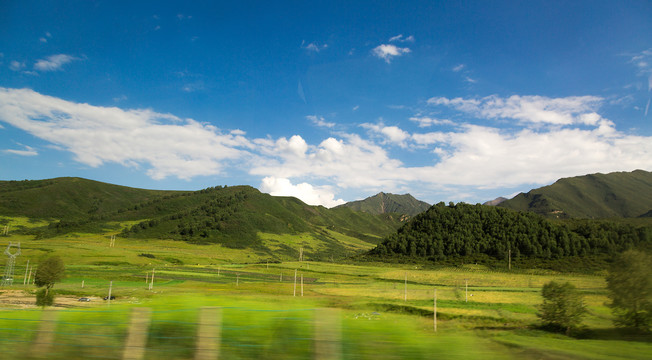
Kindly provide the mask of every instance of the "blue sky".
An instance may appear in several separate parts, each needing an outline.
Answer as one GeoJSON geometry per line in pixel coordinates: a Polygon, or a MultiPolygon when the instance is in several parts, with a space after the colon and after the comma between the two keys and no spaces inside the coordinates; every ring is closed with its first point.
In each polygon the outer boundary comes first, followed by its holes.
{"type": "Polygon", "coordinates": [[[248,184],[273,195],[295,195],[310,204],[334,205],[370,196],[380,191],[411,194],[427,202],[451,201],[482,202],[552,183],[559,178],[599,172],[652,170],[652,4],[648,1],[558,1],[293,2],[245,1],[237,2],[3,1],[0,5],[0,180],[15,180],[75,176],[135,187],[159,189],[201,189],[209,186],[248,184]]]}

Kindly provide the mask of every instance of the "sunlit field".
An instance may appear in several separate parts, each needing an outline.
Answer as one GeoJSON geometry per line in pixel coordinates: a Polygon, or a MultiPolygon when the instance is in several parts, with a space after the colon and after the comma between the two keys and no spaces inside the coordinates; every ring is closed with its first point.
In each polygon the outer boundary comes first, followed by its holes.
{"type": "MultiPolygon", "coordinates": [[[[588,275],[514,268],[510,271],[497,271],[475,264],[437,268],[418,265],[390,265],[379,263],[355,263],[336,259],[331,262],[297,261],[273,262],[251,250],[235,250],[216,245],[193,245],[177,241],[116,239],[115,246],[110,248],[111,234],[78,234],[41,240],[11,234],[0,238],[0,246],[20,242],[22,253],[17,257],[13,285],[0,288],[0,349],[4,359],[23,359],[30,356],[54,359],[84,358],[123,359],[128,342],[139,337],[132,336],[134,312],[143,311],[147,319],[140,355],[146,359],[188,359],[205,350],[207,345],[198,340],[205,328],[220,330],[208,337],[216,347],[211,354],[230,359],[268,358],[290,359],[323,358],[323,350],[342,359],[520,358],[569,359],[651,358],[652,344],[646,335],[627,334],[614,328],[603,274],[588,275]],[[540,330],[537,315],[542,284],[552,280],[572,282],[582,293],[589,312],[577,333],[570,337],[540,330]],[[43,255],[61,255],[66,265],[66,279],[54,286],[57,295],[54,306],[45,311],[34,306],[36,288],[26,280],[33,277],[26,265],[34,266],[43,255]],[[47,332],[54,333],[43,348],[40,336],[47,332]],[[113,301],[103,300],[110,292],[116,297],[113,301]],[[437,301],[436,324],[434,313],[435,289],[437,301]],[[43,328],[44,324],[55,324],[50,330],[43,328]],[[90,298],[89,302],[76,301],[82,297],[90,298]]],[[[292,246],[286,239],[267,236],[264,241],[292,246]]],[[[28,219],[11,219],[25,226],[30,226],[28,219]]]]}

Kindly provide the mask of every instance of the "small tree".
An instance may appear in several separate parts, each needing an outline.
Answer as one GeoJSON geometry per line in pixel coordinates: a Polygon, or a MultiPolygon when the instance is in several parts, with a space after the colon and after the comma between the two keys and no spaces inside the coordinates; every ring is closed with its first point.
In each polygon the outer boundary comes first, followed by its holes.
{"type": "Polygon", "coordinates": [[[610,292],[609,296],[612,301],[610,305],[616,318],[614,321],[615,325],[635,328],[641,330],[649,330],[652,325],[652,256],[639,251],[630,250],[621,254],[613,264],[607,276],[607,286],[610,292]]]}
{"type": "Polygon", "coordinates": [[[35,276],[35,283],[37,287],[46,287],[38,292],[37,293],[37,305],[43,306],[52,305],[54,298],[50,291],[54,284],[62,279],[64,275],[65,267],[61,258],[57,256],[51,256],[42,261],[37,268],[35,276]]]}
{"type": "Polygon", "coordinates": [[[45,289],[41,289],[37,291],[36,296],[36,305],[39,306],[43,307],[48,306],[52,306],[54,302],[54,297],[52,292],[47,292],[47,290],[45,289]]]}
{"type": "Polygon", "coordinates": [[[542,289],[543,303],[540,308],[541,312],[536,315],[543,321],[546,326],[562,330],[563,328],[568,336],[571,329],[580,324],[582,318],[586,311],[581,295],[573,285],[569,283],[559,283],[552,281],[545,284],[542,289]]]}

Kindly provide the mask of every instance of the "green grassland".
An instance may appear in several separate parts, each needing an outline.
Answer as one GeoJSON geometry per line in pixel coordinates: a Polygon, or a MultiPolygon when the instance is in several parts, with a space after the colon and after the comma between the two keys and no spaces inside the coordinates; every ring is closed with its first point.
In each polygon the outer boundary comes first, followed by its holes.
{"type": "MultiPolygon", "coordinates": [[[[48,358],[121,358],[132,307],[146,307],[153,311],[145,359],[185,359],[193,357],[197,321],[202,307],[217,306],[222,308],[222,357],[227,358],[303,359],[312,357],[313,320],[320,308],[338,308],[341,319],[341,354],[344,359],[381,359],[480,358],[509,359],[531,358],[548,359],[648,359],[652,353],[650,334],[630,334],[614,329],[608,300],[604,273],[580,274],[514,267],[511,271],[467,263],[437,267],[415,264],[358,263],[338,257],[316,261],[313,255],[322,254],[335,240],[344,252],[354,254],[370,249],[374,244],[323,227],[324,237],[315,236],[315,232],[290,234],[258,233],[267,251],[255,248],[236,249],[218,244],[197,245],[182,241],[145,238],[116,238],[115,247],[109,247],[111,235],[119,234],[119,229],[139,222],[116,222],[113,229],[104,233],[71,232],[48,238],[39,238],[19,230],[41,227],[44,223],[23,218],[3,217],[0,221],[10,225],[10,235],[0,237],[0,248],[11,242],[20,242],[22,253],[17,259],[13,286],[0,288],[0,301],[11,291],[23,291],[32,298],[36,287],[23,284],[27,260],[33,265],[46,255],[60,255],[66,264],[66,279],[54,286],[59,298],[91,297],[91,302],[58,307],[59,317],[54,349],[48,358]],[[571,282],[581,291],[589,311],[580,328],[572,337],[540,331],[537,314],[543,284],[551,280],[571,282]],[[433,332],[433,297],[435,288],[437,292],[437,332],[433,332]],[[110,283],[115,300],[110,305],[102,299],[108,292],[110,283]],[[150,290],[145,282],[155,270],[154,288],[150,290]],[[300,284],[294,285],[295,272],[303,281],[303,297],[300,284]],[[298,251],[302,246],[306,261],[298,262],[298,251]]],[[[0,313],[0,352],[6,359],[24,359],[30,352],[41,314],[41,309],[3,302],[0,313]]]]}

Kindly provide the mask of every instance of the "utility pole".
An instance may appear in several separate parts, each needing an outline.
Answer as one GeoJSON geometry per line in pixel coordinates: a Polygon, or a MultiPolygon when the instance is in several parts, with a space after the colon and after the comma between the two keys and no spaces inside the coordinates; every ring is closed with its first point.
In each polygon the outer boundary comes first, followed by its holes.
{"type": "Polygon", "coordinates": [[[508,269],[511,270],[511,249],[509,249],[508,252],[508,269]]]}
{"type": "Polygon", "coordinates": [[[154,278],[155,272],[155,268],[154,270],[153,268],[152,273],[149,286],[149,290],[153,290],[154,278]]]}
{"type": "Polygon", "coordinates": [[[297,269],[295,269],[294,282],[294,291],[293,296],[297,297],[296,296],[297,274],[297,269]]]}
{"type": "Polygon", "coordinates": [[[434,331],[437,332],[437,290],[435,287],[434,292],[434,312],[433,316],[434,326],[434,331]]]}
{"type": "Polygon", "coordinates": [[[405,277],[404,294],[404,300],[406,303],[407,299],[407,270],[405,273],[405,277]]]}
{"type": "Polygon", "coordinates": [[[112,281],[110,281],[110,285],[107,300],[108,298],[108,305],[110,306],[111,299],[112,287],[112,281]]]}
{"type": "Polygon", "coordinates": [[[26,270],[24,278],[24,285],[28,284],[27,283],[27,276],[29,268],[29,258],[27,261],[26,270]]]}

